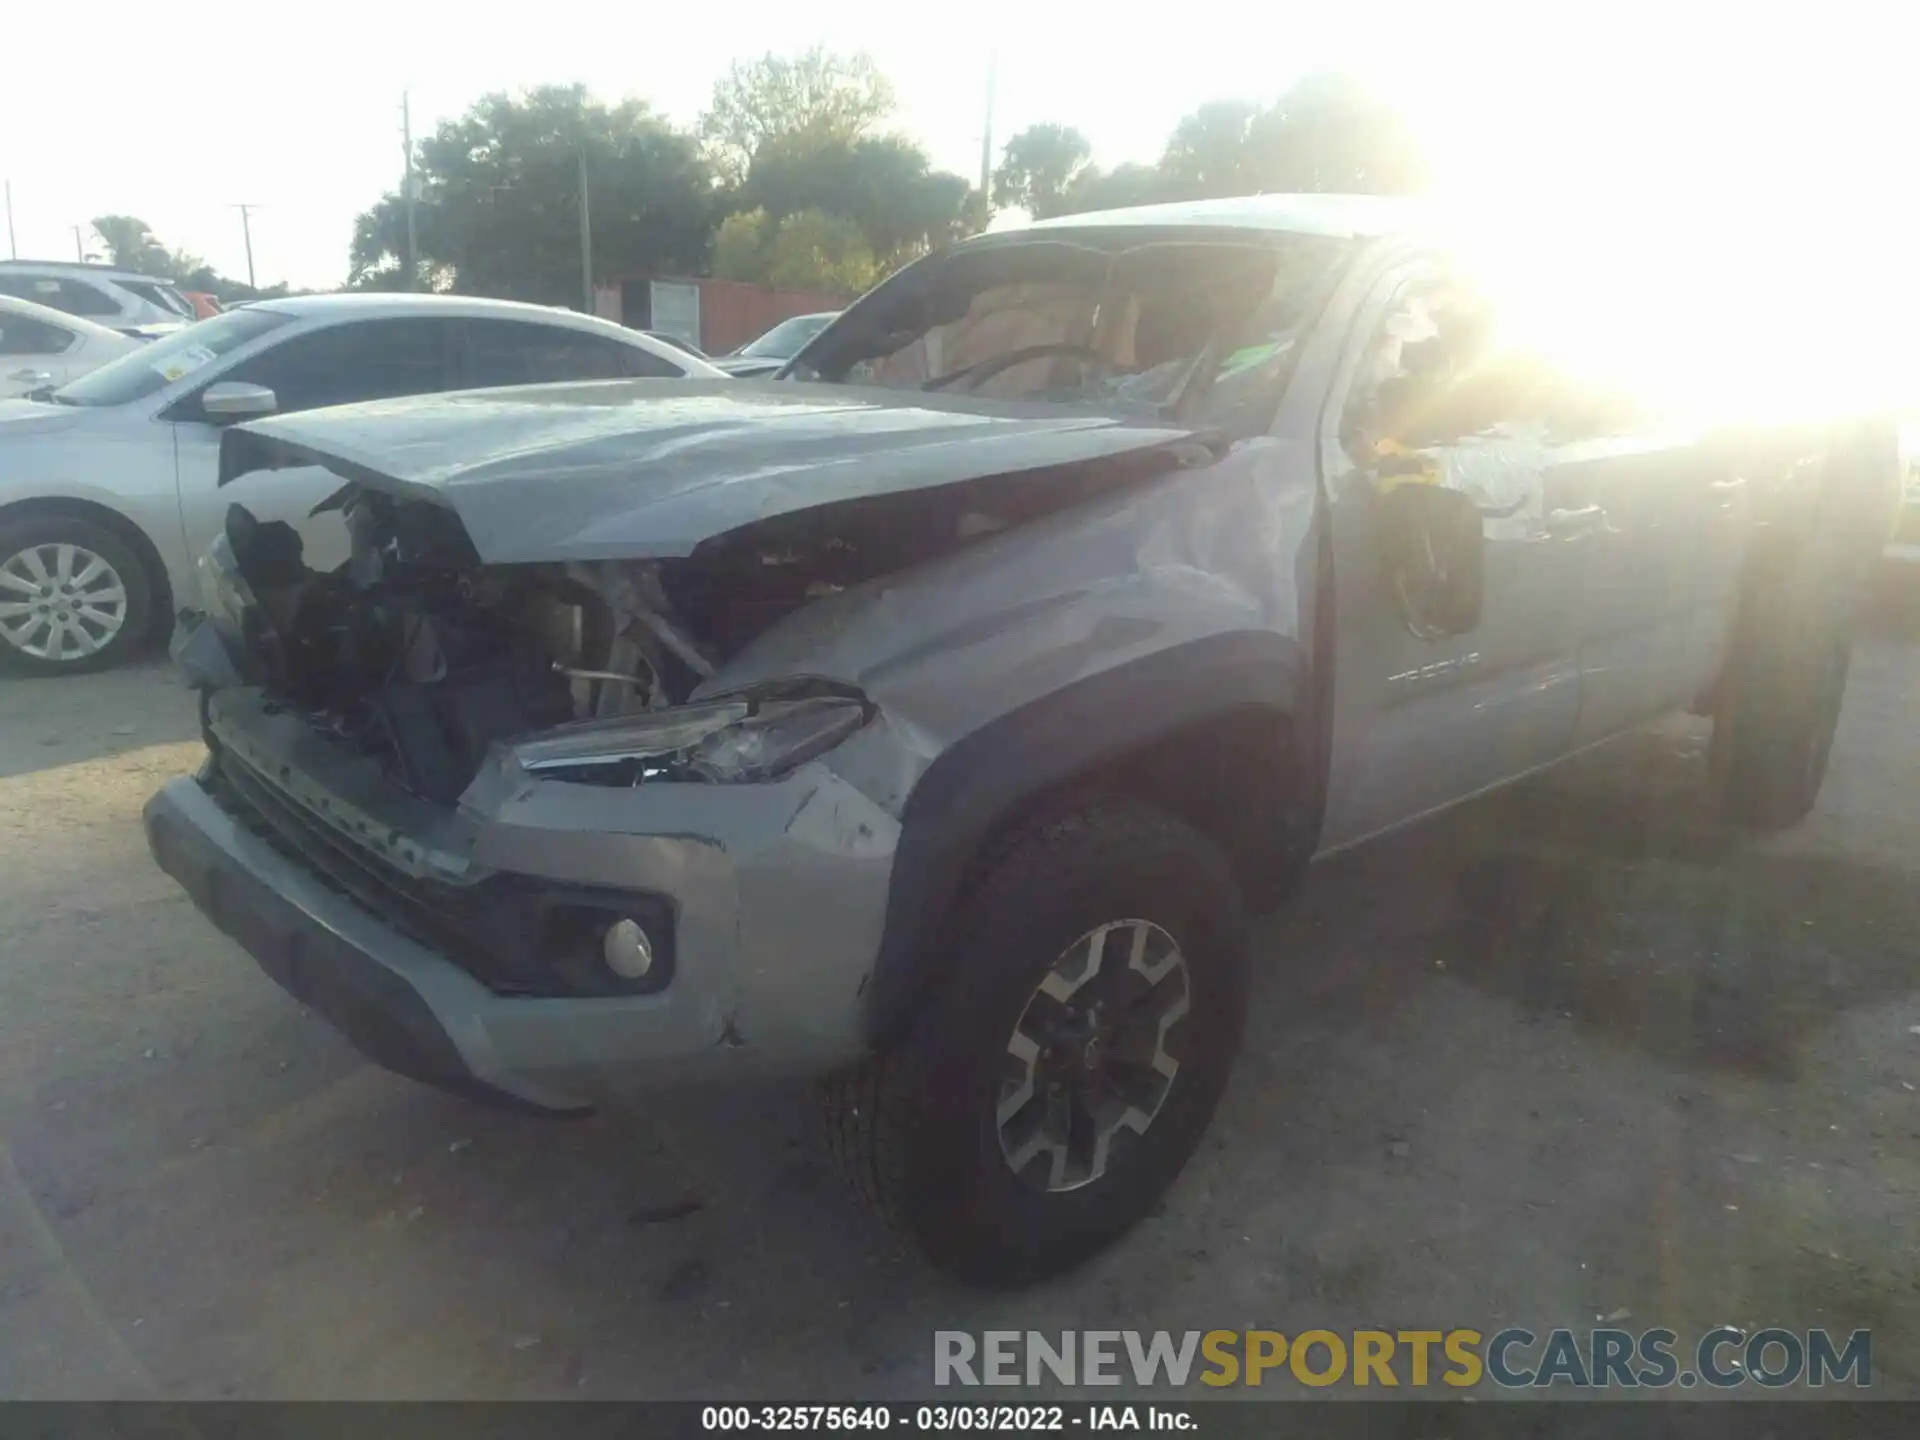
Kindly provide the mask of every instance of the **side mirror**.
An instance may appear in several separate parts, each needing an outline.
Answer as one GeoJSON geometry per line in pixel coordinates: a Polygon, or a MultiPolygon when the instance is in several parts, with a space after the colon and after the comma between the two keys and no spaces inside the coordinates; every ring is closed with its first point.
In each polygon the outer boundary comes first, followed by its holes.
{"type": "Polygon", "coordinates": [[[277,401],[274,391],[266,387],[240,382],[220,382],[209,386],[200,396],[200,408],[206,418],[217,423],[269,415],[277,410],[277,401]]]}
{"type": "Polygon", "coordinates": [[[1472,632],[1480,623],[1484,588],[1484,544],[1481,509],[1469,496],[1437,484],[1416,482],[1396,485],[1381,497],[1380,520],[1383,579],[1390,600],[1406,626],[1419,638],[1433,640],[1472,632]]]}

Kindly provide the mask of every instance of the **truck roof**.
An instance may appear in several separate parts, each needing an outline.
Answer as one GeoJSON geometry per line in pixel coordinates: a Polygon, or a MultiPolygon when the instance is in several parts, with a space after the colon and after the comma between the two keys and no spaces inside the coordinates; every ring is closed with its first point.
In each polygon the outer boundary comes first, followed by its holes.
{"type": "Polygon", "coordinates": [[[1078,229],[1134,226],[1161,228],[1232,228],[1358,238],[1375,238],[1422,228],[1428,219],[1426,206],[1420,201],[1399,197],[1352,194],[1273,194],[1167,203],[1057,217],[999,234],[1020,234],[1030,230],[1078,229]]]}

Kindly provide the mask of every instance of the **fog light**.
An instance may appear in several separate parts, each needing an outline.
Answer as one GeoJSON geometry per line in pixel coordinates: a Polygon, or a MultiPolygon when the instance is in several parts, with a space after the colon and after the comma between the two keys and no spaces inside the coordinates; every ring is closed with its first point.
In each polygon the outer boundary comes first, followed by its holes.
{"type": "Polygon", "coordinates": [[[623,979],[636,980],[646,976],[654,963],[652,945],[643,927],[635,920],[627,918],[616,922],[607,929],[602,939],[602,954],[608,968],[623,979]]]}

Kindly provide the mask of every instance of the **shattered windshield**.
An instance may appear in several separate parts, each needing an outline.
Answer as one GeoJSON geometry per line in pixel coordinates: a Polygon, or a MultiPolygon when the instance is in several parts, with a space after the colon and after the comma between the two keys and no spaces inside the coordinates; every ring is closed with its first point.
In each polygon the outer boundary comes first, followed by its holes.
{"type": "Polygon", "coordinates": [[[1347,248],[1323,237],[1283,236],[1257,242],[1184,239],[1140,241],[1116,250],[1068,239],[982,246],[916,265],[855,309],[809,355],[811,378],[882,387],[1063,405],[1141,417],[1187,416],[1207,425],[1233,425],[1272,404],[1302,336],[1347,248]]]}

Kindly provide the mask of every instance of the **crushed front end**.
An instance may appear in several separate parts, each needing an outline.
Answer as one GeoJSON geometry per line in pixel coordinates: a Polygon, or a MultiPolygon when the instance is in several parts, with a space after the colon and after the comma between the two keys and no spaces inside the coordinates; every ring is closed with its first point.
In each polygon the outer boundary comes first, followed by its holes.
{"type": "MultiPolygon", "coordinates": [[[[342,499],[354,557],[337,572],[307,569],[296,532],[234,508],[202,575],[210,611],[183,621],[174,654],[200,693],[208,758],[198,776],[170,783],[146,807],[153,856],[270,975],[388,1069],[457,1091],[560,1114],[651,1084],[747,1071],[817,1073],[859,1053],[859,996],[881,936],[897,821],[823,762],[828,753],[886,728],[862,694],[842,682],[801,678],[729,688],[715,678],[719,648],[671,608],[658,568],[641,563],[482,565],[444,509],[353,488],[342,499]]],[[[737,585],[709,615],[737,624],[741,604],[781,613],[806,596],[748,595],[737,585]]]]}

